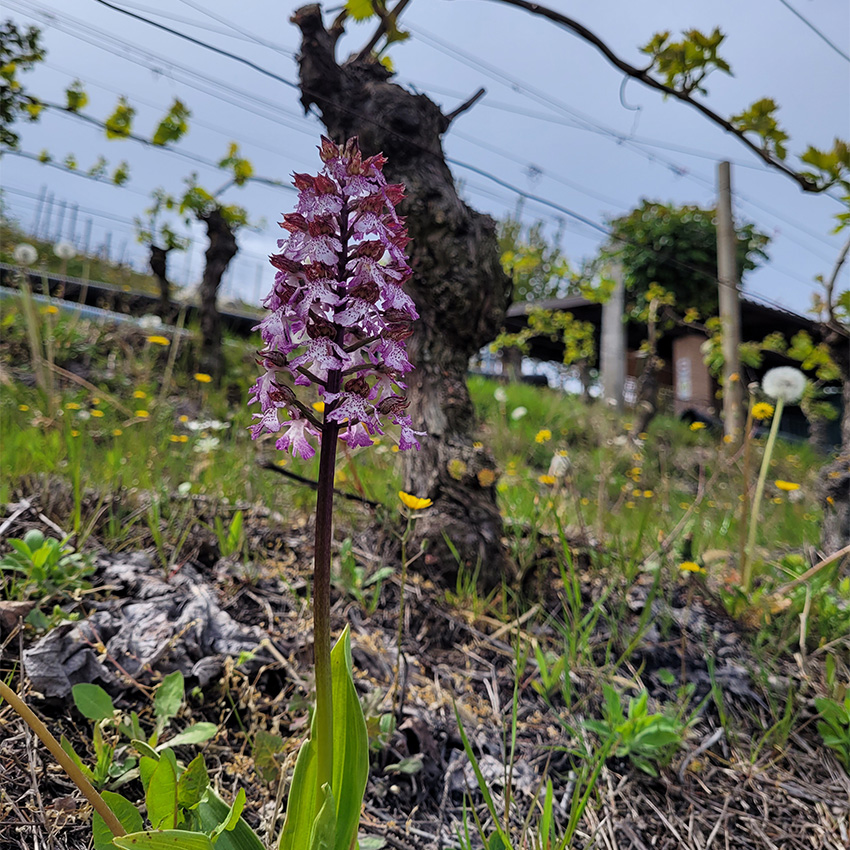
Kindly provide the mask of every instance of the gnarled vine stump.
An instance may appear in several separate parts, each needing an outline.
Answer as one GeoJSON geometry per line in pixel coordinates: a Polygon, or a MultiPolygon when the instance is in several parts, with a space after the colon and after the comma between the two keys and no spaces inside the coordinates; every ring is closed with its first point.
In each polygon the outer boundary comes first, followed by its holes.
{"type": "Polygon", "coordinates": [[[408,288],[421,314],[408,348],[416,370],[411,374],[407,393],[414,422],[428,430],[420,451],[404,453],[404,489],[418,496],[431,498],[435,505],[417,522],[416,536],[429,543],[425,564],[448,579],[458,568],[443,535],[448,538],[469,570],[479,569],[482,586],[494,587],[515,570],[504,549],[502,520],[496,504],[495,463],[489,451],[473,447],[474,414],[466,382],[468,359],[499,332],[510,298],[511,282],[501,269],[494,220],[469,208],[459,198],[442,150],[441,137],[452,121],[427,96],[414,94],[391,82],[391,73],[374,59],[355,57],[338,64],[334,51],[341,27],[325,28],[318,4],[296,10],[292,20],[301,30],[300,79],[303,107],[317,106],[330,137],[339,142],[356,135],[365,156],[381,152],[389,159],[384,171],[389,181],[404,183],[407,196],[400,209],[406,217],[411,238],[410,261],[414,274],[408,288]]]}

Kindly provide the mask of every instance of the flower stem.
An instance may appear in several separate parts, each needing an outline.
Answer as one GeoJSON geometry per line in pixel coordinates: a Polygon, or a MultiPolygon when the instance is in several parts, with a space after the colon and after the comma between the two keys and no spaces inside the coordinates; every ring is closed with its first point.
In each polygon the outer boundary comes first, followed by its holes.
{"type": "Polygon", "coordinates": [[[331,552],[333,526],[333,488],[339,424],[325,419],[322,438],[318,479],[316,512],[313,599],[314,661],[316,696],[317,796],[317,811],[321,806],[324,796],[320,793],[323,785],[332,783],[333,771],[333,712],[332,699],[330,605],[331,552]]]}
{"type": "Polygon", "coordinates": [[[6,701],[27,724],[38,737],[93,807],[101,816],[114,836],[124,836],[126,832],[116,816],[108,806],[102,797],[63,749],[59,743],[38,717],[20,697],[0,679],[0,698],[6,701]]]}
{"type": "Polygon", "coordinates": [[[750,521],[749,533],[745,551],[745,562],[742,577],[742,588],[745,593],[750,593],[753,576],[753,552],[755,547],[760,507],[763,495],[768,471],[778,432],[784,404],[784,398],[780,395],[776,400],[775,410],[763,458],[755,494],[750,521]]]}

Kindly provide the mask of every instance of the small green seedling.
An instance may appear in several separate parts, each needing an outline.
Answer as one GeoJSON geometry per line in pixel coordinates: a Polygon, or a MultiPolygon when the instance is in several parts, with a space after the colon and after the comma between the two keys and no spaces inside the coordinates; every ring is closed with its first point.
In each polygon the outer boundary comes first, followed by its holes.
{"type": "Polygon", "coordinates": [[[132,712],[129,718],[122,718],[115,708],[109,695],[99,685],[83,683],[75,685],[71,690],[76,707],[88,719],[94,721],[93,743],[96,761],[93,768],[85,765],[64,735],[61,742],[63,748],[95,787],[101,788],[108,784],[116,788],[138,776],[139,755],[151,757],[178,746],[202,744],[218,732],[215,724],[202,722],[191,725],[161,744],[160,737],[180,711],[184,697],[184,679],[181,671],[175,671],[165,677],[157,690],[153,704],[155,723],[150,735],[144,733],[137,712],[132,712]],[[109,733],[108,738],[114,741],[117,736],[127,739],[127,744],[110,744],[104,731],[109,733]]]}
{"type": "Polygon", "coordinates": [[[833,750],[846,771],[850,774],[850,693],[841,701],[825,697],[815,699],[815,705],[822,719],[817,724],[817,728],[826,746],[833,750]]]}
{"type": "Polygon", "coordinates": [[[376,610],[380,599],[380,594],[383,581],[394,573],[394,569],[390,567],[382,567],[367,576],[365,568],[358,564],[352,550],[352,538],[346,538],[340,546],[339,557],[339,571],[332,579],[335,587],[340,591],[356,599],[370,615],[376,610]]]}
{"type": "Polygon", "coordinates": [[[637,698],[629,699],[628,713],[624,714],[618,692],[611,685],[604,684],[603,721],[588,720],[583,723],[585,727],[596,734],[606,746],[611,744],[610,755],[629,758],[635,766],[652,776],[658,776],[658,767],[668,764],[675,752],[681,744],[687,730],[687,724],[678,718],[659,713],[648,714],[648,692],[644,689],[637,698]]]}
{"type": "Polygon", "coordinates": [[[88,587],[85,578],[93,573],[95,569],[88,558],[67,545],[70,536],[60,540],[48,537],[36,529],[27,532],[23,539],[11,538],[7,541],[14,551],[7,554],[0,562],[0,570],[15,574],[10,577],[6,595],[10,598],[22,600],[35,597],[48,598],[56,594],[88,587]]]}

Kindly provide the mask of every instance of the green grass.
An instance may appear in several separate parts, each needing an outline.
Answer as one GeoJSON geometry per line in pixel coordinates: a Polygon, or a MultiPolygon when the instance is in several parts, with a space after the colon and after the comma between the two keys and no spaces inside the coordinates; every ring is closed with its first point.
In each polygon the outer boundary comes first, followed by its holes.
{"type": "MultiPolygon", "coordinates": [[[[557,591],[559,603],[539,610],[511,634],[517,653],[514,711],[521,677],[576,744],[575,819],[591,799],[598,771],[610,752],[628,750],[624,729],[665,747],[681,739],[694,709],[691,690],[681,683],[672,703],[653,706],[641,725],[615,713],[615,698],[645,694],[645,683],[629,661],[652,624],[663,642],[674,633],[669,616],[655,616],[652,601],[666,605],[706,593],[738,619],[764,680],[799,649],[801,614],[805,613],[807,649],[829,658],[828,645],[850,633],[850,581],[828,571],[778,601],[770,594],[809,567],[806,550],[818,542],[820,515],[814,491],[822,459],[805,444],[778,444],[759,527],[757,589],[751,600],[735,596],[744,474],[742,460],[711,431],[696,431],[670,417],[658,416],[638,444],[629,442],[630,417],[559,392],[473,377],[468,383],[478,417],[476,437],[494,453],[499,474],[497,490],[509,542],[524,578],[539,571],[557,591]],[[649,593],[641,615],[630,615],[628,591],[642,586],[649,593]],[[605,703],[611,734],[595,743],[587,732],[600,729],[605,703]],[[553,455],[569,462],[564,474],[548,475],[553,455]],[[777,478],[801,485],[791,494],[774,487],[777,478]],[[702,572],[681,572],[683,562],[695,562],[702,572]],[[587,581],[604,589],[588,600],[587,581]]],[[[319,460],[303,461],[274,451],[273,441],[252,441],[247,393],[256,376],[255,349],[243,339],[226,340],[227,380],[220,390],[195,378],[199,337],[195,328],[169,346],[156,345],[140,329],[110,327],[43,310],[38,316],[58,367],[57,398],[52,405],[32,380],[29,345],[19,304],[4,300],[0,317],[0,434],[0,500],[5,503],[36,493],[63,493],[51,517],[84,553],[91,537],[111,551],[150,547],[168,572],[184,553],[196,518],[186,495],[204,496],[213,506],[266,506],[293,520],[314,510],[314,491],[258,467],[258,459],[272,459],[297,474],[315,479],[319,460]],[[168,385],[161,384],[172,359],[174,368],[168,385]]],[[[339,455],[336,486],[382,503],[376,519],[397,518],[402,461],[387,442],[339,455]]],[[[533,591],[509,588],[480,597],[472,575],[460,571],[456,587],[442,590],[440,599],[474,621],[494,617],[504,622],[532,613],[533,591]]],[[[748,731],[738,737],[743,762],[782,750],[797,720],[793,692],[772,702],[753,737],[748,731]]],[[[349,549],[347,569],[336,585],[372,616],[379,599],[362,591],[366,577],[349,549]]],[[[338,499],[337,528],[339,538],[376,517],[338,499]]],[[[207,528],[220,539],[234,518],[232,510],[207,528]]],[[[764,445],[754,440],[749,477],[753,486],[764,445]]],[[[666,750],[641,766],[659,769],[672,755],[666,750]]],[[[718,687],[711,696],[725,728],[723,697],[718,687]]],[[[0,596],[15,595],[15,583],[6,578],[0,596]]],[[[242,539],[237,547],[252,560],[263,561],[263,552],[244,552],[242,539]]]]}

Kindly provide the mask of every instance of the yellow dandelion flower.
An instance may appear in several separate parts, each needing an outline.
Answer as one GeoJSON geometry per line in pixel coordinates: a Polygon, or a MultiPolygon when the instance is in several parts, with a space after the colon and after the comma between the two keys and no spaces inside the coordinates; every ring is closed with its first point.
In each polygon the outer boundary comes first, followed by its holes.
{"type": "Polygon", "coordinates": [[[783,500],[781,497],[777,496],[772,498],[772,502],[775,504],[782,504],[783,500]]]}
{"type": "Polygon", "coordinates": [[[695,562],[691,561],[685,561],[679,564],[679,570],[683,572],[700,573],[705,573],[705,569],[695,562]]]}
{"type": "Polygon", "coordinates": [[[629,422],[625,422],[623,426],[626,431],[631,431],[632,427],[633,427],[633,423],[629,422]]]}
{"type": "Polygon", "coordinates": [[[767,420],[772,418],[774,414],[774,406],[766,402],[760,402],[753,404],[752,413],[753,418],[759,421],[767,420]]]}
{"type": "Polygon", "coordinates": [[[325,409],[325,403],[322,401],[317,401],[312,404],[313,409],[320,413],[323,413],[325,409]]]}
{"type": "Polygon", "coordinates": [[[133,394],[133,398],[138,399],[143,399],[147,397],[147,393],[143,390],[139,389],[140,390],[135,390],[133,394]]]}
{"type": "Polygon", "coordinates": [[[590,504],[590,500],[586,497],[582,497],[580,501],[582,506],[586,506],[590,504]]]}
{"type": "Polygon", "coordinates": [[[90,415],[95,418],[101,418],[105,416],[104,411],[97,409],[95,409],[90,411],[90,415]]]}
{"type": "Polygon", "coordinates": [[[97,406],[101,404],[101,399],[97,397],[93,397],[91,400],[91,405],[93,406],[97,406]]]}
{"type": "Polygon", "coordinates": [[[65,404],[65,410],[81,410],[81,404],[74,402],[70,402],[65,404]]]}
{"type": "Polygon", "coordinates": [[[691,431],[698,431],[706,428],[705,423],[697,421],[691,423],[689,427],[691,431]]]}
{"type": "Polygon", "coordinates": [[[169,441],[173,443],[180,443],[181,441],[181,435],[174,434],[170,434],[169,441]]]}
{"type": "Polygon", "coordinates": [[[567,450],[561,449],[556,452],[556,454],[560,457],[568,457],[569,454],[567,450]]]}
{"type": "Polygon", "coordinates": [[[70,436],[75,438],[80,436],[80,431],[75,429],[70,431],[70,436]]]}
{"type": "Polygon", "coordinates": [[[402,503],[408,508],[412,510],[421,510],[433,505],[432,500],[428,498],[420,498],[407,493],[403,491],[398,491],[398,496],[402,503]]]}
{"type": "Polygon", "coordinates": [[[394,453],[398,453],[400,450],[398,446],[399,445],[393,445],[390,450],[394,453]]]}
{"type": "Polygon", "coordinates": [[[544,443],[552,439],[552,434],[551,430],[547,429],[542,429],[535,435],[535,441],[540,444],[544,443]]]}
{"type": "Polygon", "coordinates": [[[178,421],[183,424],[187,423],[189,421],[189,417],[188,416],[184,414],[185,415],[181,415],[178,417],[178,421]]]}
{"type": "Polygon", "coordinates": [[[546,474],[538,476],[538,482],[542,484],[548,485],[552,485],[556,484],[557,480],[555,476],[546,474]]]}
{"type": "Polygon", "coordinates": [[[140,409],[135,411],[135,417],[144,419],[149,417],[149,411],[140,409]]]}
{"type": "Polygon", "coordinates": [[[643,491],[639,488],[634,488],[632,491],[632,496],[640,497],[643,491]]]}
{"type": "Polygon", "coordinates": [[[203,384],[210,383],[213,377],[206,373],[196,372],[193,377],[195,381],[203,384]]]}
{"type": "Polygon", "coordinates": [[[479,485],[483,488],[490,487],[495,482],[497,475],[495,471],[488,468],[484,468],[479,471],[477,475],[479,485]]]}
{"type": "Polygon", "coordinates": [[[169,339],[163,336],[159,335],[152,335],[147,337],[147,340],[149,343],[165,347],[169,346],[171,344],[169,339]]]}
{"type": "Polygon", "coordinates": [[[26,412],[30,410],[29,406],[25,404],[20,404],[18,409],[22,412],[26,412]]]}
{"type": "Polygon", "coordinates": [[[800,489],[800,485],[797,483],[781,480],[775,480],[774,485],[780,490],[786,492],[791,492],[800,489]]]}
{"type": "Polygon", "coordinates": [[[120,436],[123,434],[123,430],[119,428],[115,428],[112,432],[112,435],[116,437],[120,436]]]}
{"type": "Polygon", "coordinates": [[[691,505],[687,502],[683,501],[679,503],[679,507],[684,510],[688,509],[691,505]]]}
{"type": "Polygon", "coordinates": [[[279,467],[283,467],[287,464],[287,460],[286,458],[282,458],[275,462],[279,467]]]}
{"type": "Polygon", "coordinates": [[[638,435],[638,439],[644,441],[648,439],[648,433],[646,432],[640,432],[638,435]]]}
{"type": "Polygon", "coordinates": [[[733,436],[728,434],[723,436],[723,442],[727,444],[729,444],[733,442],[733,436]]]}
{"type": "Polygon", "coordinates": [[[633,509],[635,506],[635,502],[630,500],[625,502],[625,507],[628,509],[633,509]]]}
{"type": "Polygon", "coordinates": [[[49,315],[58,314],[59,310],[55,305],[49,305],[44,307],[41,312],[49,315]]]}
{"type": "Polygon", "coordinates": [[[653,498],[654,494],[654,492],[650,489],[648,489],[643,491],[643,498],[648,499],[649,499],[653,498]]]}
{"type": "Polygon", "coordinates": [[[831,496],[827,496],[826,500],[828,504],[833,505],[835,504],[834,498],[831,496]]]}
{"type": "Polygon", "coordinates": [[[484,446],[483,442],[479,441],[475,441],[474,443],[473,441],[473,448],[477,450],[481,450],[484,446]]]}
{"type": "Polygon", "coordinates": [[[642,473],[642,469],[639,467],[634,467],[630,469],[628,475],[631,477],[636,479],[640,477],[642,473]]]}

